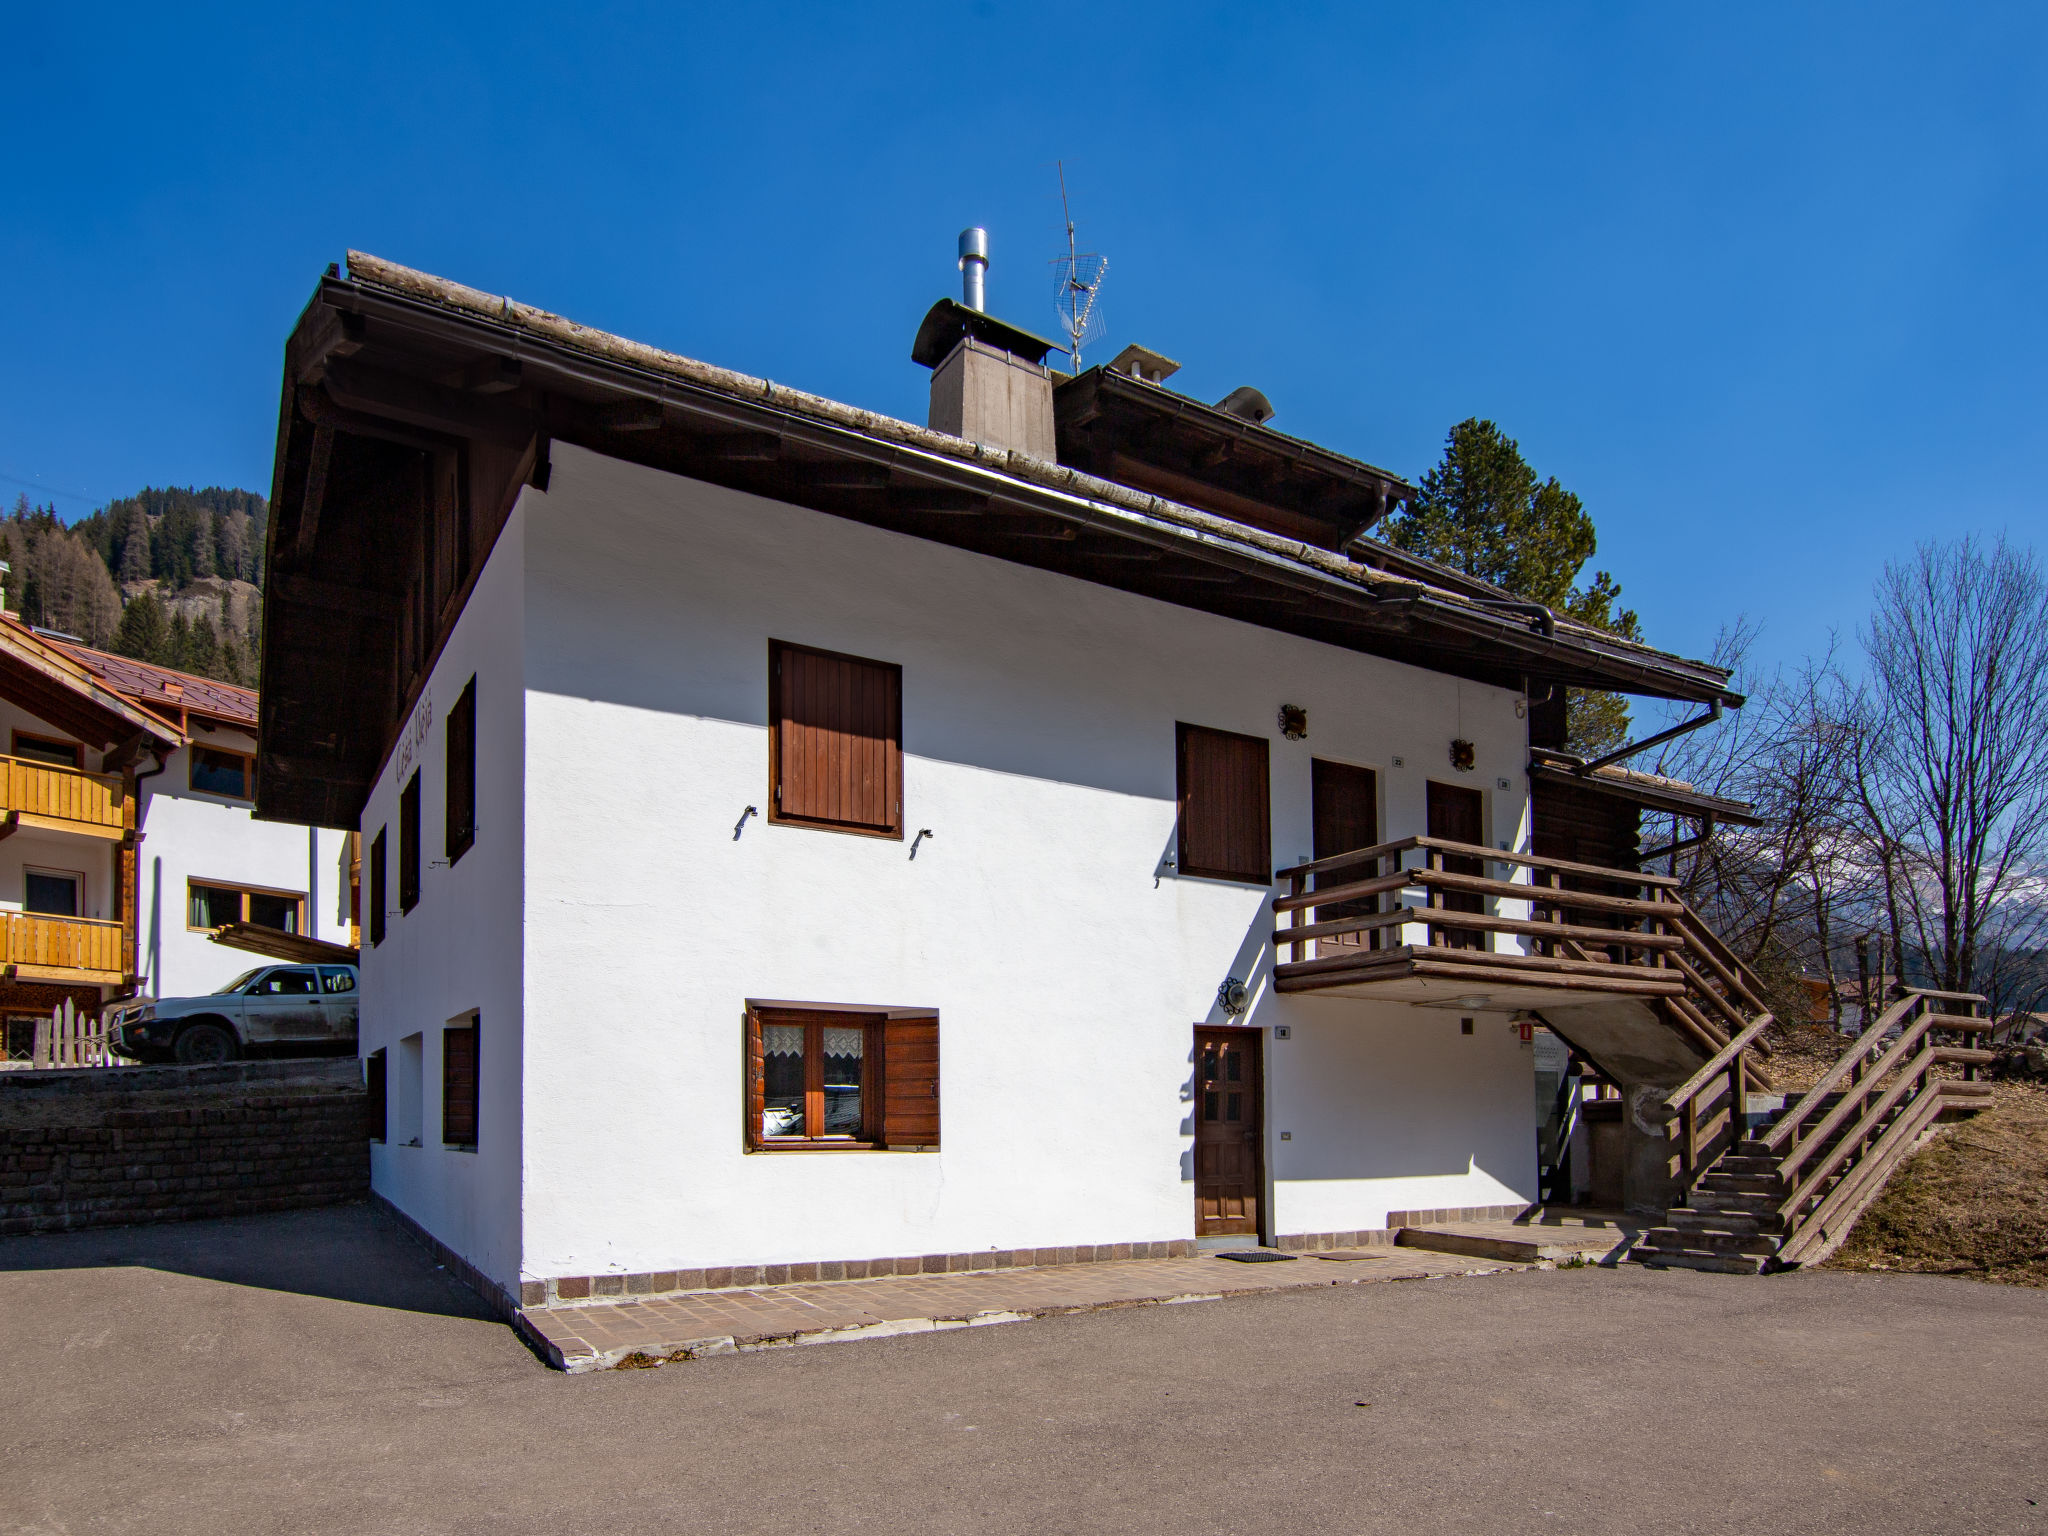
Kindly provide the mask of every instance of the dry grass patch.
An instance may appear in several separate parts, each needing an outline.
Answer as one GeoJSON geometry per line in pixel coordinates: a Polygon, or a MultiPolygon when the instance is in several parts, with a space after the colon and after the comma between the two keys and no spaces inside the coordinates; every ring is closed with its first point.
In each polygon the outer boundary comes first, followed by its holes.
{"type": "Polygon", "coordinates": [[[2048,1090],[2030,1083],[1995,1084],[1992,1107],[1967,1120],[1948,1127],[1893,1175],[1877,1201],[1865,1212],[1843,1246],[1828,1262],[1830,1267],[1952,1274],[2029,1286],[2048,1286],[2048,1090]]]}

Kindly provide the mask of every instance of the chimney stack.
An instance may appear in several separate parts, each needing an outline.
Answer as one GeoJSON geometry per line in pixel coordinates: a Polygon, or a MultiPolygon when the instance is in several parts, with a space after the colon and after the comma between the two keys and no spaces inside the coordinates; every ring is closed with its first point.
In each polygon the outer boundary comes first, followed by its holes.
{"type": "Polygon", "coordinates": [[[959,266],[963,276],[963,304],[969,309],[985,312],[985,276],[988,263],[988,233],[984,227],[972,227],[961,232],[959,239],[959,266]]]}
{"type": "Polygon", "coordinates": [[[913,342],[912,360],[933,370],[929,423],[935,430],[1056,463],[1057,447],[1053,408],[1053,373],[1043,361],[1056,344],[986,314],[985,275],[988,259],[988,231],[971,227],[959,235],[959,266],[963,276],[963,300],[940,299],[926,315],[913,342]]]}

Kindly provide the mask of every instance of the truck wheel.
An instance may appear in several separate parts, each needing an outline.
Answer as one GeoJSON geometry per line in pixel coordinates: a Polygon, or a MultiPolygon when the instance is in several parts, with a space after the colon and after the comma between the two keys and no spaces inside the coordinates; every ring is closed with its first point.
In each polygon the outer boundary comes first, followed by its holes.
{"type": "Polygon", "coordinates": [[[178,1034],[174,1047],[175,1059],[181,1064],[210,1064],[232,1060],[238,1055],[238,1043],[232,1031],[219,1023],[199,1022],[189,1026],[178,1034]]]}

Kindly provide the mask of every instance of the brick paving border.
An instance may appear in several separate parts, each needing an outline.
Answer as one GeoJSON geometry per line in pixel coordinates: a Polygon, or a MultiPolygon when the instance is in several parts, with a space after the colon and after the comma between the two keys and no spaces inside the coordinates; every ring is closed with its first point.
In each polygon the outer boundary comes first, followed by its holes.
{"type": "Polygon", "coordinates": [[[1012,1267],[967,1273],[934,1272],[871,1279],[805,1282],[522,1308],[513,1325],[546,1362],[571,1374],[629,1366],[648,1366],[735,1352],[988,1325],[1121,1306],[1182,1303],[1309,1287],[1490,1273],[1528,1266],[1383,1246],[1318,1252],[1314,1257],[1252,1265],[1211,1256],[1107,1261],[1085,1266],[1012,1267]]]}

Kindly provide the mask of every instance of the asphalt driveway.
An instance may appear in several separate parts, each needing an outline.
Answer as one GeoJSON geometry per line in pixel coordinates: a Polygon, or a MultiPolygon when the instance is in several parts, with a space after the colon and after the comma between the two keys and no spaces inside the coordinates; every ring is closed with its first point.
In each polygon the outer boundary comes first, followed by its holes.
{"type": "Polygon", "coordinates": [[[2048,1293],[1929,1278],[1819,1273],[1760,1279],[1646,1271],[1561,1270],[1306,1291],[759,1353],[576,1378],[550,1372],[386,1220],[360,1206],[260,1218],[0,1241],[0,1532],[300,1533],[991,1532],[2007,1532],[2048,1532],[2048,1293]]]}

